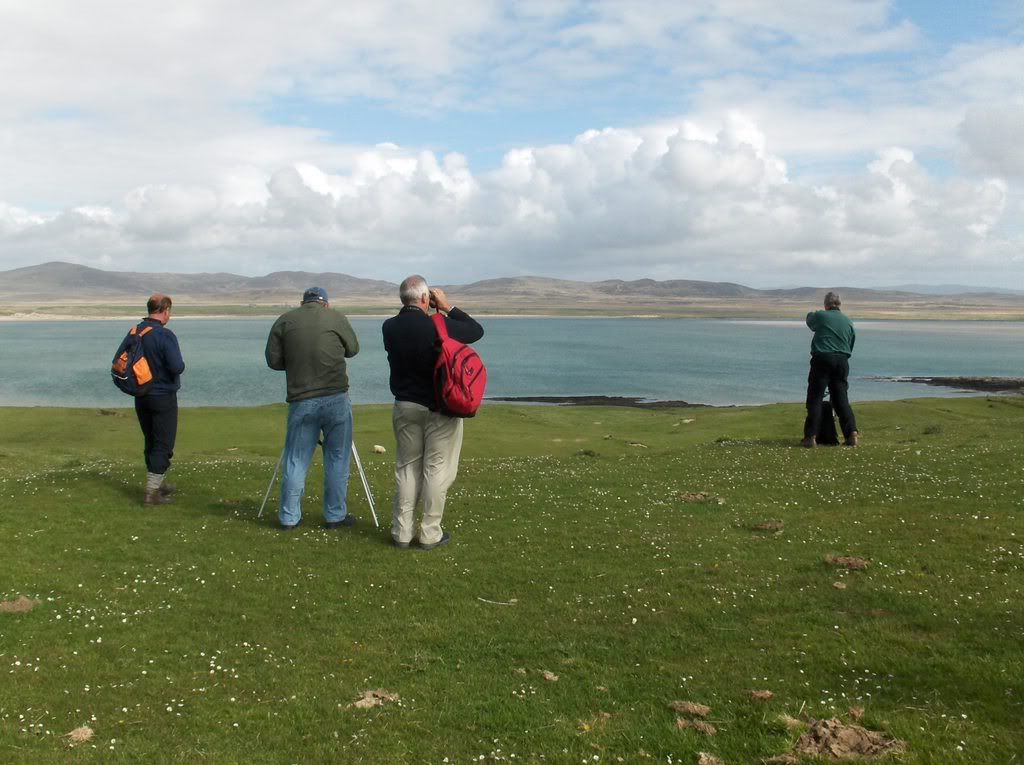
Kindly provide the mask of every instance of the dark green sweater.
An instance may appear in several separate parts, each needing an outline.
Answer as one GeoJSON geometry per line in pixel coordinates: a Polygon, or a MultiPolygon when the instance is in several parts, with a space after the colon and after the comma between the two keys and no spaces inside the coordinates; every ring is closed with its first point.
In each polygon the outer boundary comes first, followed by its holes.
{"type": "Polygon", "coordinates": [[[838,309],[812,311],[806,315],[806,324],[814,333],[811,346],[811,354],[830,353],[837,353],[849,357],[852,353],[855,342],[855,332],[852,321],[838,309]]]}
{"type": "Polygon", "coordinates": [[[268,366],[273,369],[287,371],[287,402],[335,394],[347,391],[349,387],[345,359],[355,356],[359,350],[358,340],[347,318],[341,313],[316,302],[309,302],[280,316],[271,329],[266,346],[265,355],[268,366]]]}

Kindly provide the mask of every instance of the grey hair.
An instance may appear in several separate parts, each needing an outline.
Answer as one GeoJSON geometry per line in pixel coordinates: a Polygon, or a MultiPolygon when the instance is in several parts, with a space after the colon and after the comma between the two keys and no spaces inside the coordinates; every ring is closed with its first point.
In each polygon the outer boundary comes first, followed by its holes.
{"type": "Polygon", "coordinates": [[[833,291],[829,291],[824,298],[824,305],[826,309],[837,308],[841,307],[841,300],[839,294],[833,291]]]}
{"type": "Polygon", "coordinates": [[[411,275],[401,282],[399,289],[400,298],[403,305],[412,305],[417,304],[429,295],[429,289],[426,281],[422,276],[416,275],[411,275]]]}

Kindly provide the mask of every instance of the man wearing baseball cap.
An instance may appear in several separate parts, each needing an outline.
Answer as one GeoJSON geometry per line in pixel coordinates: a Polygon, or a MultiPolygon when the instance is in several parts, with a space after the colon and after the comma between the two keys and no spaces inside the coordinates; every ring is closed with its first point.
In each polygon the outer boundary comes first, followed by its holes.
{"type": "Polygon", "coordinates": [[[310,460],[322,433],[324,465],[324,526],[329,529],[354,525],[355,519],[347,514],[346,504],[353,426],[345,359],[355,356],[359,350],[358,340],[347,317],[330,307],[327,293],[322,287],[311,287],[304,292],[301,305],[280,316],[271,329],[264,353],[269,368],[286,371],[288,412],[286,441],[284,450],[279,519],[282,530],[294,530],[301,521],[301,501],[310,460]]]}

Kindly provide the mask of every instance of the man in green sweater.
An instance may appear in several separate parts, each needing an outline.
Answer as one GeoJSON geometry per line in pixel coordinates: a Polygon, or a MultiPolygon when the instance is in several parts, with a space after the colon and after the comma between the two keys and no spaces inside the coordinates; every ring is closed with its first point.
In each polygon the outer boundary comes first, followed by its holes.
{"type": "Polygon", "coordinates": [[[271,369],[286,371],[288,412],[286,444],[284,450],[279,519],[282,530],[293,530],[301,521],[300,503],[310,460],[322,432],[324,463],[324,526],[329,529],[352,525],[355,521],[347,512],[346,503],[352,443],[353,424],[345,359],[355,356],[359,350],[358,340],[347,318],[330,307],[326,291],[318,286],[304,291],[301,306],[278,317],[270,332],[265,351],[266,362],[271,369]]]}
{"type": "Polygon", "coordinates": [[[806,324],[814,333],[811,346],[811,357],[806,400],[807,416],[805,420],[803,446],[809,448],[816,447],[816,436],[820,424],[824,392],[827,386],[831,397],[832,406],[839,418],[840,426],[848,446],[858,447],[859,437],[853,412],[848,399],[849,358],[852,353],[856,337],[852,321],[840,311],[841,301],[837,292],[829,291],[824,298],[824,310],[810,311],[806,317],[806,324]]]}

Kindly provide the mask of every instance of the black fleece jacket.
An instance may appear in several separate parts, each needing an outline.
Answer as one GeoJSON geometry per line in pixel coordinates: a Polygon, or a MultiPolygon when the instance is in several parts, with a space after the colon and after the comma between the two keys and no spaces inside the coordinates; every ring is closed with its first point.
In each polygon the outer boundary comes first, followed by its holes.
{"type": "MultiPolygon", "coordinates": [[[[383,340],[390,367],[390,388],[396,400],[414,402],[437,412],[438,408],[433,382],[434,367],[439,351],[439,338],[431,318],[417,306],[404,306],[397,315],[386,320],[382,325],[383,340]]],[[[481,325],[460,309],[452,307],[445,319],[450,337],[470,345],[483,337],[484,331],[481,325]]]]}

